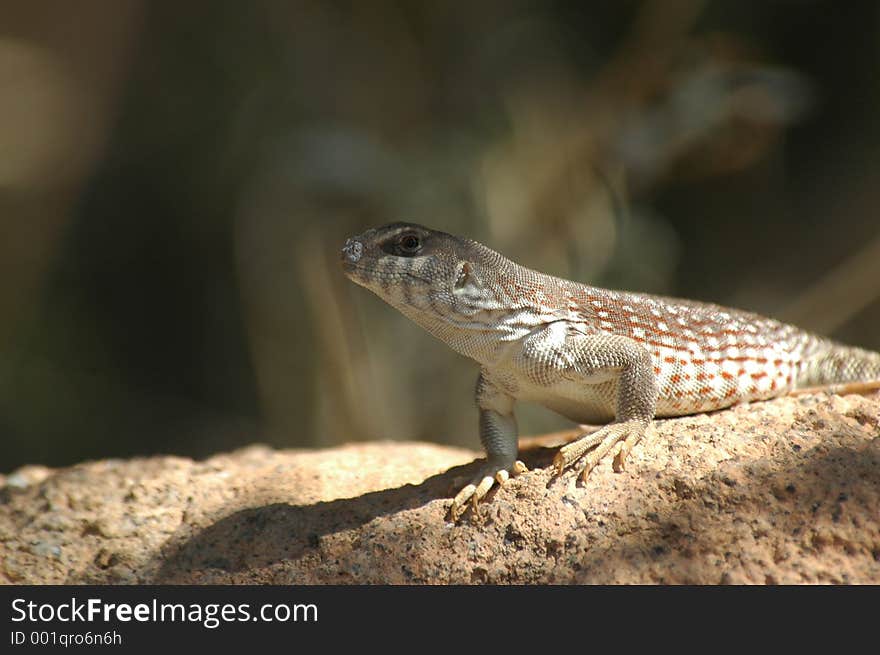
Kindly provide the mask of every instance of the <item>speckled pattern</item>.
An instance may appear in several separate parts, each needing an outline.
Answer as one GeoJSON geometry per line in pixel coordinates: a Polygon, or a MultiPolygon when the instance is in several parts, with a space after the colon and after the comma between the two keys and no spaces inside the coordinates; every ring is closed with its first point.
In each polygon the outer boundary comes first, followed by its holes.
{"type": "Polygon", "coordinates": [[[580,423],[614,423],[559,452],[556,462],[558,472],[579,460],[591,449],[583,468],[584,477],[615,444],[622,443],[615,460],[619,466],[653,419],[722,409],[738,403],[779,397],[799,388],[880,379],[880,354],[838,344],[793,326],[747,312],[699,302],[597,288],[543,274],[518,265],[479,243],[413,224],[397,223],[369,230],[347,241],[342,250],[343,269],[352,280],[366,287],[455,350],[477,361],[481,368],[476,398],[480,413],[480,436],[489,458],[486,469],[456,498],[461,502],[484,495],[500,472],[503,478],[515,471],[517,431],[514,410],[516,401],[533,401],[580,423]]]}
{"type": "Polygon", "coordinates": [[[348,277],[374,292],[437,337],[506,381],[504,388],[517,398],[520,393],[540,402],[540,388],[546,392],[559,380],[576,382],[576,394],[556,389],[562,395],[577,395],[577,401],[598,406],[577,418],[607,419],[615,413],[615,385],[603,385],[622,365],[612,355],[630,340],[648,352],[659,393],[654,416],[676,416],[723,408],[739,402],[773,398],[799,388],[837,383],[880,379],[880,354],[846,346],[756,314],[707,303],[598,288],[543,274],[516,264],[479,243],[412,224],[399,223],[370,230],[348,241],[342,257],[348,277]],[[422,248],[413,255],[403,256],[393,250],[397,239],[411,233],[419,236],[422,248]],[[588,357],[577,354],[580,344],[590,345],[588,357]]]}

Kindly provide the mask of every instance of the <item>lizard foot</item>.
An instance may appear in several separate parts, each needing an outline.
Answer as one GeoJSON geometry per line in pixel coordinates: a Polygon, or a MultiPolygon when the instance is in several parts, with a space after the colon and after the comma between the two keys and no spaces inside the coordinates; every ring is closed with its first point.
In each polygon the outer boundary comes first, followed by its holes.
{"type": "Polygon", "coordinates": [[[451,521],[456,522],[466,510],[469,502],[476,513],[479,501],[488,493],[495,484],[502,485],[511,477],[529,471],[524,463],[518,460],[508,467],[500,466],[496,464],[488,463],[484,466],[479,474],[454,497],[450,511],[451,521]]]}
{"type": "Polygon", "coordinates": [[[592,450],[585,459],[584,466],[580,475],[581,479],[585,481],[592,470],[598,463],[617,443],[622,443],[612,463],[616,472],[622,470],[625,460],[632,447],[641,439],[648,425],[642,421],[635,419],[605,426],[593,434],[587,435],[561,448],[554,459],[555,473],[558,476],[568,467],[576,462],[588,451],[592,450]]]}

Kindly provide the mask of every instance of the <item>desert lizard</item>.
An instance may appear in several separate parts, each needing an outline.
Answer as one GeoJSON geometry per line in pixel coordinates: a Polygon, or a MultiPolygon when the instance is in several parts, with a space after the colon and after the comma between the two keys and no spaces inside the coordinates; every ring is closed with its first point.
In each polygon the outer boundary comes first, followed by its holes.
{"type": "Polygon", "coordinates": [[[513,409],[517,400],[538,403],[578,423],[609,424],[562,447],[553,461],[557,474],[583,458],[582,478],[618,443],[613,466],[620,470],[628,453],[641,438],[654,417],[670,417],[720,409],[741,402],[773,398],[806,387],[880,379],[880,353],[845,346],[790,325],[752,313],[701,302],[598,288],[541,273],[517,264],[478,242],[408,223],[395,223],[368,230],[346,241],[341,253],[344,271],[351,280],[367,288],[436,337],[481,366],[476,386],[480,438],[488,458],[478,476],[454,497],[450,513],[455,521],[471,501],[475,506],[492,487],[527,469],[518,459],[518,431],[513,409]]]}

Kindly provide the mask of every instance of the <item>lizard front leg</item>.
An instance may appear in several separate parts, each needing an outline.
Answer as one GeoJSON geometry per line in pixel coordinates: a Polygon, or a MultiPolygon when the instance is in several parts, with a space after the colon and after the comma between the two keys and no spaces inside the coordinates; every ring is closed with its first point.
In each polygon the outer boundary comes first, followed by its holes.
{"type": "Polygon", "coordinates": [[[586,384],[589,378],[603,373],[611,375],[612,380],[616,379],[616,385],[608,385],[608,389],[616,389],[615,409],[615,420],[594,433],[583,437],[561,448],[554,460],[557,475],[592,449],[585,460],[581,475],[584,480],[599,461],[617,444],[621,444],[615,459],[615,468],[620,468],[634,445],[641,439],[654,416],[658,393],[657,380],[650,353],[637,342],[629,338],[617,335],[586,335],[574,334],[566,338],[566,352],[570,363],[568,370],[583,376],[586,384]]]}
{"type": "Polygon", "coordinates": [[[528,467],[516,459],[518,448],[518,429],[513,411],[514,399],[489,379],[485,372],[481,372],[477,382],[476,393],[476,400],[479,410],[479,426],[480,438],[487,455],[487,460],[477,476],[454,497],[450,513],[451,517],[454,522],[465,512],[469,501],[474,507],[488,493],[495,484],[503,484],[509,477],[526,471],[528,467]]]}

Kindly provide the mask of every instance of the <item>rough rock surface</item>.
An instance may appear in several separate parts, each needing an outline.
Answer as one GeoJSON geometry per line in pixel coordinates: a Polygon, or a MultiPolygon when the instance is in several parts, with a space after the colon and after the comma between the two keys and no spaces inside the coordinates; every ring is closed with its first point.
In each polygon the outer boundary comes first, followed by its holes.
{"type": "MultiPolygon", "coordinates": [[[[607,460],[581,486],[572,471],[552,482],[549,470],[536,470],[508,482],[476,516],[469,512],[459,526],[446,522],[449,495],[475,474],[474,452],[416,443],[369,443],[318,451],[275,451],[257,446],[197,462],[177,457],[90,462],[59,470],[30,466],[0,478],[0,582],[15,583],[880,583],[880,393],[864,396],[809,395],[744,406],[712,414],[656,422],[647,439],[634,449],[625,472],[614,474],[607,460]]],[[[554,452],[552,437],[526,441],[523,459],[531,466],[548,467],[554,452]]]]}

